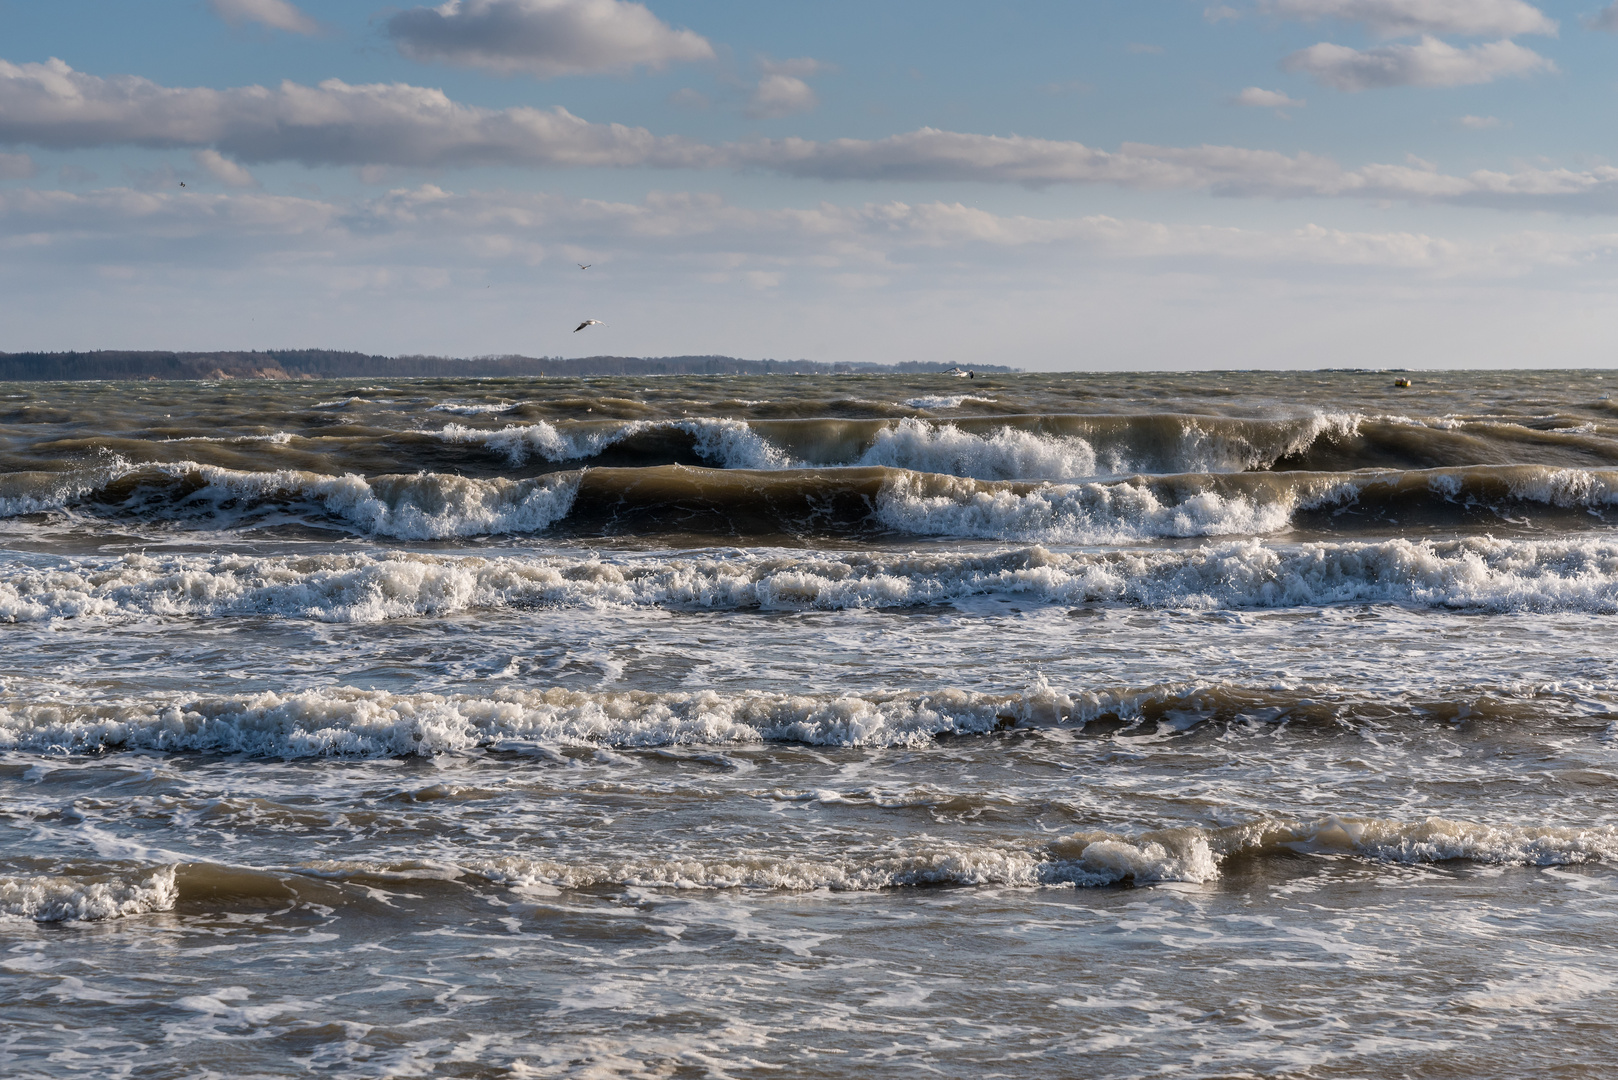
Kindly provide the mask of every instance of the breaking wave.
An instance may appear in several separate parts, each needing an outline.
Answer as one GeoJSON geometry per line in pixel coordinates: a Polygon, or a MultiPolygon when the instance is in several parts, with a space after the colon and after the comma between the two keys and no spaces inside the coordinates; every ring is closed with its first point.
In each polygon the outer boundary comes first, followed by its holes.
{"type": "Polygon", "coordinates": [[[182,461],[85,474],[13,474],[2,507],[12,516],[60,511],[210,529],[246,528],[295,523],[405,540],[537,533],[554,528],[579,536],[687,533],[727,536],[901,534],[1024,542],[1111,544],[1158,538],[1272,535],[1297,526],[1333,531],[1392,524],[1415,526],[1526,525],[1531,518],[1560,513],[1564,526],[1601,525],[1618,499],[1618,471],[1506,466],[1403,472],[1188,474],[1072,484],[985,481],[878,466],[789,470],[721,470],[666,466],[651,468],[589,468],[521,480],[432,473],[364,477],[295,471],[246,472],[182,461]]]}
{"type": "Polygon", "coordinates": [[[995,404],[997,399],[988,397],[961,394],[959,395],[926,395],[905,399],[901,404],[913,408],[927,410],[951,410],[960,408],[967,403],[980,404],[995,404]]]}
{"type": "Polygon", "coordinates": [[[1398,720],[1453,722],[1460,718],[1506,723],[1603,710],[1606,705],[1582,703],[1565,691],[1466,695],[1425,699],[1364,698],[1214,684],[1162,684],[1144,687],[1056,688],[1039,679],[1021,693],[989,693],[959,690],[795,694],[760,691],[604,692],[508,687],[483,695],[391,692],[338,687],[232,696],[162,696],[124,701],[10,701],[0,705],[0,750],[55,754],[89,754],[131,750],[234,755],[283,759],[337,757],[383,758],[494,751],[551,756],[565,748],[741,747],[776,742],[835,747],[925,747],[942,737],[985,735],[1021,727],[1067,726],[1149,741],[1169,739],[1208,723],[1307,724],[1332,728],[1398,720]]]}
{"type": "Polygon", "coordinates": [[[621,606],[712,610],[900,608],[992,597],[1044,604],[1119,603],[1160,608],[1227,609],[1389,603],[1468,610],[1618,613],[1618,542],[1602,540],[1524,541],[1474,538],[1439,542],[1318,543],[1282,546],[1252,540],[1180,550],[1061,553],[1037,547],[990,553],[912,552],[907,554],[770,552],[676,557],[464,556],[403,552],[290,556],[130,554],[118,559],[78,558],[0,570],[0,621],[268,615],[358,624],[533,606],[621,606]]]}
{"type": "Polygon", "coordinates": [[[667,460],[678,452],[654,438],[680,432],[689,437],[691,453],[704,460],[731,469],[767,469],[792,467],[792,460],[741,420],[698,419],[681,421],[635,421],[624,423],[555,425],[544,421],[492,430],[477,429],[458,424],[447,424],[437,435],[447,443],[480,445],[500,453],[515,467],[534,459],[556,462],[573,462],[600,457],[608,449],[641,440],[651,444],[642,449],[655,464],[679,463],[667,460]]]}
{"type": "Polygon", "coordinates": [[[577,474],[549,476],[529,480],[477,479],[441,474],[363,477],[352,474],[334,476],[300,471],[246,472],[189,462],[100,469],[81,475],[37,474],[11,478],[12,494],[0,499],[0,517],[68,510],[209,528],[241,528],[296,521],[336,527],[361,534],[402,539],[430,539],[542,531],[567,515],[576,490],[577,474]],[[16,492],[31,480],[34,491],[16,492]]]}
{"type": "Polygon", "coordinates": [[[328,878],[470,877],[508,888],[646,887],[679,890],[752,889],[778,891],[860,891],[931,886],[1088,887],[1215,882],[1228,862],[1270,858],[1343,857],[1411,865],[1459,862],[1500,866],[1557,866],[1612,861],[1618,857],[1618,830],[1609,827],[1499,826],[1434,817],[1416,821],[1331,815],[1313,819],[1267,819],[1226,828],[1180,827],[1133,833],[1081,830],[1034,848],[1010,845],[910,844],[911,851],[854,853],[838,858],[751,853],[628,858],[579,861],[514,856],[448,865],[397,867],[335,862],[305,866],[300,870],[328,878]]]}
{"type": "Polygon", "coordinates": [[[1349,858],[1410,865],[1465,863],[1499,866],[1561,866],[1613,861],[1618,855],[1618,830],[1607,827],[1493,825],[1435,817],[1413,821],[1330,814],[1316,819],[1266,819],[1220,829],[1189,826],[1140,832],[1078,831],[1037,846],[911,841],[898,850],[852,851],[839,856],[761,851],[573,859],[519,856],[397,863],[324,860],[275,869],[188,862],[150,870],[82,876],[0,877],[0,916],[42,922],[101,921],[172,910],[181,902],[204,902],[212,909],[268,900],[283,903],[312,897],[328,907],[348,899],[334,888],[347,881],[369,888],[411,882],[483,884],[513,891],[636,887],[668,890],[865,891],[934,887],[1084,888],[1215,883],[1229,862],[1302,857],[1349,858]]]}
{"type": "Polygon", "coordinates": [[[100,875],[90,878],[44,875],[20,876],[0,876],[0,915],[40,922],[99,921],[173,909],[177,896],[175,867],[169,866],[139,877],[128,875],[100,875]]]}
{"type": "MultiPolygon", "coordinates": [[[[1292,420],[1254,420],[1185,416],[1036,416],[960,419],[945,423],[912,418],[870,421],[844,419],[764,420],[707,419],[615,422],[527,423],[486,430],[452,422],[436,433],[445,443],[478,445],[500,454],[514,467],[534,461],[595,463],[612,452],[614,465],[704,464],[727,469],[882,466],[985,480],[1069,480],[1137,472],[1238,471],[1266,467],[1284,457],[1301,453],[1319,440],[1346,437],[1355,430],[1356,417],[1325,414],[1292,420]]],[[[973,397],[922,398],[937,408],[953,408],[973,397]]]]}

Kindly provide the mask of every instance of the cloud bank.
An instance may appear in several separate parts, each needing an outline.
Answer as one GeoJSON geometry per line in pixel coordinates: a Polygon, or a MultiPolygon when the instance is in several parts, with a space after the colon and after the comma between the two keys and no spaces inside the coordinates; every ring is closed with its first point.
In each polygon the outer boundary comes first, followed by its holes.
{"type": "Polygon", "coordinates": [[[761,171],[800,179],[1008,183],[1027,185],[1104,184],[1139,190],[1205,191],[1231,197],[1354,197],[1590,212],[1618,210],[1618,168],[1596,167],[1580,170],[1524,168],[1509,173],[1482,169],[1460,177],[1413,165],[1372,164],[1349,169],[1322,155],[1211,145],[1176,148],[1129,142],[1109,151],[1072,141],[956,132],[927,128],[874,140],[758,139],[716,146],[621,125],[593,123],[561,109],[485,109],[456,103],[441,91],[402,84],[353,85],[332,79],[313,87],[287,82],[275,88],[170,88],[133,76],[100,79],[53,60],[43,64],[0,64],[0,145],[29,145],[57,149],[126,145],[218,152],[208,171],[223,180],[233,165],[289,161],[312,166],[464,167],[492,165],[537,168],[599,167],[761,171]]]}
{"type": "Polygon", "coordinates": [[[640,66],[658,71],[671,63],[714,59],[714,50],[708,40],[689,30],[669,28],[643,5],[622,0],[451,0],[435,8],[419,7],[397,13],[386,22],[386,31],[403,55],[422,62],[439,62],[508,74],[525,74],[539,78],[627,71],[640,66]]]}
{"type": "Polygon", "coordinates": [[[296,161],[307,165],[388,165],[429,167],[463,165],[694,167],[712,163],[712,150],[677,137],[657,137],[642,128],[589,123],[560,108],[491,110],[457,104],[441,91],[397,83],[355,85],[332,79],[313,87],[286,81],[276,88],[253,86],[228,89],[171,88],[134,76],[103,78],[79,72],[56,59],[40,64],[0,64],[0,142],[60,149],[125,145],[165,148],[210,148],[246,162],[296,161]]]}
{"type": "Polygon", "coordinates": [[[1214,260],[1264,275],[1302,266],[1396,270],[1455,278],[1504,278],[1549,268],[1584,268],[1618,259],[1618,235],[1529,231],[1466,242],[1404,231],[1373,232],[1330,229],[1318,225],[1268,230],[1130,220],[1103,215],[1048,219],[994,213],[956,203],[875,203],[761,210],[733,205],[712,194],[654,193],[638,203],[581,199],[544,193],[452,192],[425,184],[347,203],[262,194],[149,193],[118,189],[81,193],[31,190],[0,191],[0,248],[23,241],[34,256],[107,258],[107,252],[138,251],[148,263],[202,261],[283,266],[285,254],[303,252],[329,263],[384,264],[418,257],[440,267],[484,272],[499,263],[528,266],[590,250],[606,269],[627,258],[643,272],[665,273],[668,263],[731,275],[790,272],[817,275],[930,273],[953,257],[980,269],[996,250],[1005,254],[1002,270],[1032,259],[1077,257],[1100,262],[1170,260],[1183,271],[1187,260],[1214,260]]]}

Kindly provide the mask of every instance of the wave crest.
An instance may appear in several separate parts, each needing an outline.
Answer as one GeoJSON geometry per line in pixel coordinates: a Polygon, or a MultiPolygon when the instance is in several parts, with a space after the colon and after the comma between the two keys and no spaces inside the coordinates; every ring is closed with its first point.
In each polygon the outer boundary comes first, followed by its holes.
{"type": "Polygon", "coordinates": [[[88,879],[63,876],[34,876],[0,877],[0,915],[41,922],[99,921],[173,909],[178,895],[175,866],[168,866],[141,878],[110,876],[88,879]]]}

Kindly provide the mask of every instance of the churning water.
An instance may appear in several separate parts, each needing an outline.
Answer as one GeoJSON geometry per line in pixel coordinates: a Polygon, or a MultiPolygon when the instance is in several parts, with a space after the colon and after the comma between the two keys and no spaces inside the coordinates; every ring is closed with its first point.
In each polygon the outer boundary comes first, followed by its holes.
{"type": "Polygon", "coordinates": [[[1578,372],[1433,374],[1401,390],[1386,373],[1136,375],[701,378],[274,383],[6,384],[0,395],[0,1071],[19,1077],[876,1077],[1362,1077],[1597,1076],[1618,1049],[1618,655],[1618,412],[1602,375],[1578,372]]]}

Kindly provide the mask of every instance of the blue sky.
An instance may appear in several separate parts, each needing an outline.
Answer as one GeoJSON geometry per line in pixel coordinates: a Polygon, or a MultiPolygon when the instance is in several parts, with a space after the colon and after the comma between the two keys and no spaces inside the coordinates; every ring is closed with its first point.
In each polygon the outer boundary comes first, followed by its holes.
{"type": "Polygon", "coordinates": [[[1618,88],[1618,7],[1519,0],[1164,0],[997,3],[462,0],[419,7],[338,0],[0,0],[0,349],[336,347],[395,353],[574,355],[715,353],[828,360],[1006,362],[1033,369],[1340,366],[1609,366],[1618,355],[1618,167],[1610,147],[1618,88]]]}

